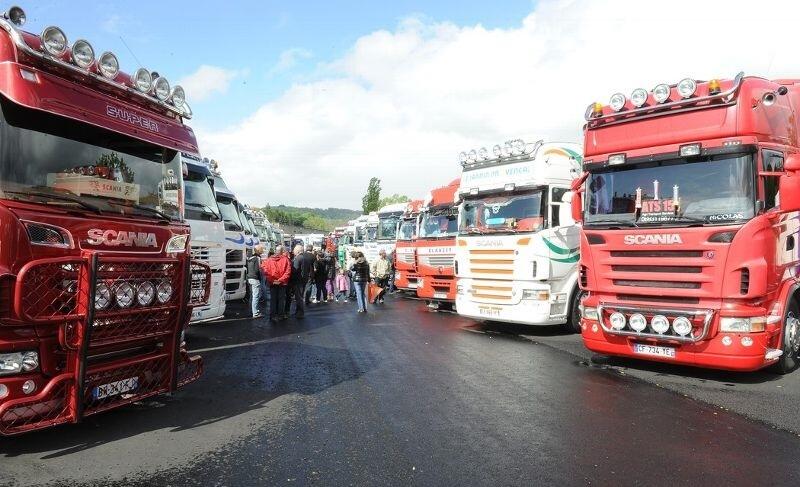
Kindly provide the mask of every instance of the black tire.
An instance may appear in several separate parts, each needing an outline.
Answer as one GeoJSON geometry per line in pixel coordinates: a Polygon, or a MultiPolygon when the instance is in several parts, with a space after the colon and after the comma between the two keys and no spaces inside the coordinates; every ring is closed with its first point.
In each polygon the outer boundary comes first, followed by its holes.
{"type": "Polygon", "coordinates": [[[779,374],[788,374],[800,366],[800,308],[795,300],[791,300],[785,314],[782,327],[781,348],[783,353],[779,359],[770,369],[779,374]]]}
{"type": "Polygon", "coordinates": [[[571,302],[570,303],[569,312],[567,316],[567,321],[562,326],[565,331],[569,333],[581,333],[581,316],[579,308],[581,300],[586,293],[580,289],[576,289],[573,293],[571,302]]]}

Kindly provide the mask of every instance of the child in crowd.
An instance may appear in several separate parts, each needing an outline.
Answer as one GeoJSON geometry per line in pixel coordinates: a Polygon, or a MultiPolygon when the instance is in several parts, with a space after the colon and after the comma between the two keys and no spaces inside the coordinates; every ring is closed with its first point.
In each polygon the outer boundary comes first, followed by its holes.
{"type": "Polygon", "coordinates": [[[346,304],[347,303],[350,290],[349,289],[349,280],[344,268],[340,268],[336,277],[335,287],[337,291],[335,299],[336,302],[339,302],[340,296],[346,304]]]}

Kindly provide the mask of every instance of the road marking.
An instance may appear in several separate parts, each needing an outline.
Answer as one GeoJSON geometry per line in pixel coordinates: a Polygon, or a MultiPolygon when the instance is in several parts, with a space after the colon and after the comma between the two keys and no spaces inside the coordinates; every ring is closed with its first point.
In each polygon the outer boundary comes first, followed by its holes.
{"type": "Polygon", "coordinates": [[[262,340],[247,342],[236,344],[226,345],[222,345],[217,347],[213,347],[194,350],[189,351],[188,353],[200,353],[231,349],[243,347],[247,347],[259,345],[272,342],[276,339],[265,339],[262,340]]]}

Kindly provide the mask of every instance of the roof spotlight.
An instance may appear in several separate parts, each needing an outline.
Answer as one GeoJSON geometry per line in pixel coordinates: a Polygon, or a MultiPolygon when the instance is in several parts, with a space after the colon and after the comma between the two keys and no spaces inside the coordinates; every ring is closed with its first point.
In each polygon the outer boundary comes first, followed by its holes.
{"type": "Polygon", "coordinates": [[[78,66],[85,69],[89,68],[94,62],[95,53],[88,41],[81,39],[74,41],[72,48],[72,54],[73,62],[78,66]]]}
{"type": "Polygon", "coordinates": [[[637,88],[632,92],[631,97],[631,102],[635,107],[639,108],[645,105],[647,101],[648,97],[648,93],[645,89],[637,88]]]}
{"type": "Polygon", "coordinates": [[[63,31],[59,28],[55,26],[49,26],[44,29],[40,37],[41,39],[43,49],[49,54],[53,56],[61,56],[66,50],[68,45],[67,38],[63,31]]]}
{"type": "Polygon", "coordinates": [[[5,18],[17,26],[20,27],[24,25],[26,21],[26,15],[23,9],[17,6],[12,6],[3,15],[4,19],[5,18]]]}
{"type": "Polygon", "coordinates": [[[626,102],[626,98],[624,94],[620,93],[615,93],[617,94],[612,95],[609,102],[609,106],[615,111],[618,112],[623,109],[626,102]]]}
{"type": "Polygon", "coordinates": [[[653,94],[653,97],[657,103],[663,103],[669,100],[671,89],[669,85],[665,84],[659,84],[652,90],[653,94]]]}
{"type": "Polygon", "coordinates": [[[695,94],[697,87],[696,81],[690,78],[685,78],[678,83],[677,87],[678,91],[682,98],[689,98],[695,94]]]}

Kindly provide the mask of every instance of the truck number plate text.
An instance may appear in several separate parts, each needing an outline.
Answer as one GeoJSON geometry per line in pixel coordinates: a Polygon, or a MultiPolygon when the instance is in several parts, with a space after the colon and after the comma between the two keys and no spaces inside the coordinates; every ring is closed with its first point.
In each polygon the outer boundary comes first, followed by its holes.
{"type": "Polygon", "coordinates": [[[98,386],[93,389],[92,393],[95,400],[101,399],[122,394],[128,392],[132,391],[138,388],[138,377],[134,377],[125,379],[98,386]]]}
{"type": "Polygon", "coordinates": [[[638,354],[651,356],[671,358],[675,358],[676,352],[674,348],[668,347],[648,345],[647,344],[633,343],[633,349],[634,353],[638,354]]]}

